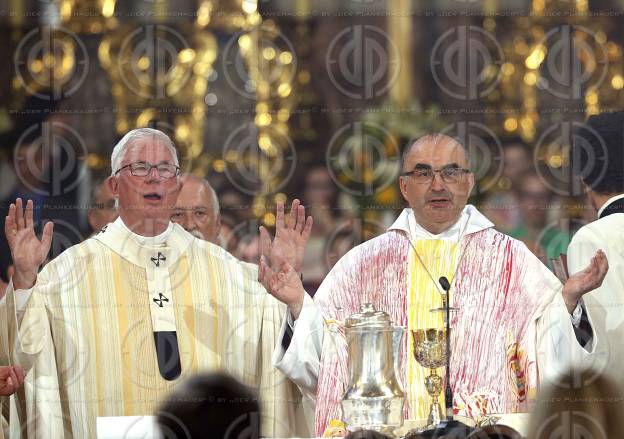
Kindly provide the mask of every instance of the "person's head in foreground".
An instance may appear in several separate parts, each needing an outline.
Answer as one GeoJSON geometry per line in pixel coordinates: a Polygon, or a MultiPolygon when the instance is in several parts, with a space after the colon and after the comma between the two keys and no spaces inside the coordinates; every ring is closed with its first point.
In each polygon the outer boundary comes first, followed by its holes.
{"type": "Polygon", "coordinates": [[[207,180],[191,175],[186,175],[181,178],[182,187],[178,196],[171,219],[197,238],[217,244],[221,226],[219,203],[216,193],[207,180]]]}
{"type": "Polygon", "coordinates": [[[170,138],[162,132],[151,128],[140,128],[128,132],[113,149],[111,160],[112,175],[108,178],[109,188],[118,201],[118,212],[125,225],[131,230],[139,235],[152,236],[160,234],[167,228],[181,185],[179,179],[179,164],[176,149],[170,138]]]}
{"type": "Polygon", "coordinates": [[[554,383],[546,383],[538,395],[532,411],[528,438],[535,439],[578,439],[582,438],[593,439],[609,439],[622,437],[624,433],[624,394],[618,384],[603,376],[592,371],[582,372],[571,372],[562,379],[554,383]]]}
{"type": "Polygon", "coordinates": [[[624,193],[624,112],[604,113],[590,117],[575,133],[573,140],[572,157],[573,171],[580,177],[587,192],[588,200],[596,211],[613,196],[624,193]]]}
{"type": "Polygon", "coordinates": [[[422,137],[407,147],[403,154],[400,182],[401,193],[413,211],[417,222],[431,233],[439,234],[457,222],[465,206],[474,185],[474,176],[470,170],[470,163],[466,148],[455,139],[442,134],[434,133],[422,137]]]}
{"type": "Polygon", "coordinates": [[[260,426],[260,416],[258,399],[254,392],[230,376],[222,373],[211,373],[198,375],[187,379],[177,386],[162,404],[156,414],[157,423],[164,439],[189,439],[212,438],[216,439],[259,438],[260,426]]]}

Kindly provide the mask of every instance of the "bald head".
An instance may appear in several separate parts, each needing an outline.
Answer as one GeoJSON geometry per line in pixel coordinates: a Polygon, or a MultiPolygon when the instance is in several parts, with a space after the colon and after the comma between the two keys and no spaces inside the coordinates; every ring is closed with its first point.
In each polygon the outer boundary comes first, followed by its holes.
{"type": "Polygon", "coordinates": [[[220,222],[219,203],[216,193],[207,180],[191,175],[186,175],[181,178],[182,186],[174,210],[172,217],[172,221],[178,223],[190,233],[199,238],[210,242],[217,243],[220,230],[220,222]]]}
{"type": "Polygon", "coordinates": [[[406,168],[406,162],[412,151],[421,148],[428,148],[434,153],[440,147],[447,147],[450,145],[457,149],[457,157],[462,160],[462,166],[470,169],[470,159],[467,147],[457,139],[441,133],[429,133],[419,138],[407,146],[403,152],[401,162],[401,172],[405,172],[411,170],[406,168]]]}

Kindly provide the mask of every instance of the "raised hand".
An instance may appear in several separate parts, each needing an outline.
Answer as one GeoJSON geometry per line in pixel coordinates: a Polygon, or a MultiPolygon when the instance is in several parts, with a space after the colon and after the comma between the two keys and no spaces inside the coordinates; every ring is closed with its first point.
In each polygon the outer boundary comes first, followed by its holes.
{"type": "Polygon", "coordinates": [[[265,256],[261,254],[259,268],[259,280],[270,294],[280,301],[286,304],[295,320],[299,317],[303,303],[305,292],[299,274],[295,271],[291,265],[286,262],[283,263],[278,272],[274,271],[267,263],[265,256]]]}
{"type": "Polygon", "coordinates": [[[0,396],[8,396],[12,394],[19,389],[19,388],[23,383],[25,377],[25,373],[22,367],[18,366],[0,366],[0,396]]]}
{"type": "Polygon", "coordinates": [[[29,199],[24,212],[22,201],[19,197],[14,204],[10,205],[8,215],[5,219],[5,232],[14,264],[13,284],[15,289],[28,289],[34,285],[39,268],[45,260],[50,250],[53,230],[53,223],[49,222],[45,225],[41,241],[35,234],[33,222],[33,202],[29,199]]]}
{"type": "Polygon", "coordinates": [[[279,270],[283,263],[287,262],[293,267],[296,272],[301,273],[306,245],[311,233],[313,221],[311,216],[305,217],[305,208],[297,198],[292,203],[287,224],[285,221],[284,206],[282,203],[277,203],[276,212],[276,231],[275,238],[272,242],[269,232],[262,225],[260,228],[260,250],[274,271],[279,270]]]}
{"type": "Polygon", "coordinates": [[[570,277],[566,282],[563,289],[563,297],[569,312],[573,312],[579,299],[585,294],[601,286],[609,267],[608,261],[606,255],[602,250],[598,250],[591,260],[589,265],[586,268],[570,277]]]}

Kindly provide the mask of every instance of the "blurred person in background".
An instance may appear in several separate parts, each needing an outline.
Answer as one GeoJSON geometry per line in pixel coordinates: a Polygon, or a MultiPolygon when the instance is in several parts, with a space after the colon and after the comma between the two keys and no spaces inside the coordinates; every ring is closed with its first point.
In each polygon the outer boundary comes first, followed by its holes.
{"type": "Polygon", "coordinates": [[[330,240],[327,244],[327,248],[326,261],[327,265],[330,269],[350,250],[358,244],[354,241],[355,232],[352,226],[348,226],[340,229],[332,235],[330,240]]]}
{"type": "Polygon", "coordinates": [[[260,242],[258,234],[248,234],[243,236],[239,239],[237,243],[237,247],[234,254],[237,258],[245,262],[253,263],[257,265],[259,263],[260,253],[260,242]]]}
{"type": "Polygon", "coordinates": [[[21,145],[13,150],[13,159],[14,171],[17,177],[10,195],[7,197],[7,201],[19,197],[32,199],[36,210],[35,218],[38,219],[37,215],[41,216],[41,209],[46,199],[46,177],[45,172],[48,165],[48,161],[41,146],[35,143],[27,143],[21,145]]]}
{"type": "Polygon", "coordinates": [[[507,178],[512,186],[519,181],[520,177],[533,167],[532,153],[528,146],[520,139],[516,138],[506,142],[504,149],[504,167],[501,178],[507,178]]]}
{"type": "Polygon", "coordinates": [[[219,238],[220,245],[233,255],[239,257],[238,253],[239,243],[244,236],[250,233],[257,236],[258,225],[257,221],[252,212],[253,197],[241,192],[229,185],[218,191],[218,197],[220,206],[221,220],[221,230],[219,238]]]}
{"type": "Polygon", "coordinates": [[[100,231],[106,225],[113,222],[117,219],[118,215],[115,198],[108,184],[107,179],[95,181],[91,195],[91,199],[87,214],[87,218],[92,231],[95,233],[100,231]]]}
{"type": "Polygon", "coordinates": [[[253,218],[252,211],[252,206],[253,198],[233,188],[229,187],[218,192],[218,197],[220,205],[220,210],[222,215],[227,215],[233,218],[237,224],[250,219],[253,218]]]}
{"type": "Polygon", "coordinates": [[[188,232],[198,238],[217,244],[221,226],[221,221],[219,201],[216,193],[208,181],[198,177],[190,175],[186,175],[181,178],[182,186],[175,205],[171,219],[174,223],[178,223],[188,232]]]}
{"type": "Polygon", "coordinates": [[[260,430],[260,413],[258,398],[253,391],[230,376],[222,373],[198,375],[187,379],[177,386],[162,404],[156,414],[157,422],[164,439],[197,439],[212,438],[216,439],[237,438],[254,439],[259,438],[260,430]]]}
{"type": "MultiPolygon", "coordinates": [[[[8,213],[9,205],[17,198],[32,199],[34,208],[33,213],[34,221],[39,223],[46,200],[46,178],[45,171],[47,167],[47,159],[42,148],[35,143],[30,144],[23,144],[18,148],[12,149],[12,165],[13,177],[11,181],[11,187],[4,192],[8,194],[0,203],[3,219],[8,213]]],[[[5,234],[0,232],[0,279],[8,281],[5,275],[12,262],[5,234]]],[[[6,141],[17,142],[19,139],[17,134],[6,141]]]]}
{"type": "Polygon", "coordinates": [[[234,254],[237,248],[238,242],[238,237],[236,236],[235,229],[237,224],[236,220],[232,215],[228,214],[221,213],[221,224],[220,231],[218,239],[219,245],[230,253],[234,254]]]}
{"type": "Polygon", "coordinates": [[[344,224],[346,217],[338,208],[339,191],[332,179],[326,165],[313,165],[305,174],[302,190],[303,198],[302,202],[314,220],[311,236],[308,242],[304,256],[302,273],[304,288],[312,296],[331,268],[326,261],[328,238],[334,234],[337,228],[344,224]]]}
{"type": "Polygon", "coordinates": [[[524,242],[531,251],[547,266],[551,266],[551,259],[558,259],[561,254],[565,254],[570,240],[570,234],[560,229],[557,225],[556,219],[559,215],[560,209],[556,199],[556,195],[549,189],[537,173],[531,170],[519,178],[517,187],[516,196],[519,201],[520,213],[520,222],[514,229],[510,231],[509,235],[524,242]]]}
{"type": "MultiPolygon", "coordinates": [[[[73,226],[79,222],[77,199],[86,167],[85,160],[86,145],[81,137],[72,126],[73,119],[69,113],[62,110],[67,101],[58,99],[47,99],[37,95],[29,95],[25,100],[19,110],[11,115],[13,129],[7,135],[3,141],[11,150],[11,169],[13,176],[10,183],[10,188],[3,191],[4,197],[0,202],[0,214],[4,217],[8,214],[9,204],[18,198],[32,200],[34,221],[38,228],[41,221],[55,220],[57,224],[51,257],[55,257],[70,246],[84,240],[85,236],[73,226]]],[[[6,238],[0,233],[0,276],[4,276],[8,266],[12,263],[6,238]]]]}
{"type": "Polygon", "coordinates": [[[501,174],[496,185],[489,189],[489,192],[482,202],[481,209],[485,216],[492,221],[499,230],[507,234],[520,224],[520,213],[517,208],[520,202],[517,194],[518,186],[521,176],[533,168],[532,154],[529,148],[520,138],[516,139],[511,139],[503,146],[502,169],[501,174]]]}

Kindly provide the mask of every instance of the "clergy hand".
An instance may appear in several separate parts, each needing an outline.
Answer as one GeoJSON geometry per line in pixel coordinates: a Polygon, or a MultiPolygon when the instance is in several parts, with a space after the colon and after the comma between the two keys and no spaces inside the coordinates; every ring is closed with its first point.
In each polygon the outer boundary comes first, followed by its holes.
{"type": "Polygon", "coordinates": [[[53,223],[49,222],[45,225],[41,241],[35,234],[33,222],[33,203],[29,199],[24,213],[22,201],[19,197],[14,204],[10,205],[8,215],[5,219],[5,232],[14,264],[13,284],[15,289],[28,289],[34,285],[39,268],[44,262],[51,247],[53,223]]]}
{"type": "Polygon", "coordinates": [[[271,237],[265,227],[260,226],[260,244],[261,254],[265,256],[272,269],[277,270],[281,267],[284,262],[288,262],[296,272],[300,273],[302,269],[305,247],[310,236],[313,221],[311,216],[305,217],[305,207],[301,205],[299,200],[295,199],[292,203],[288,221],[286,224],[284,217],[284,205],[281,203],[277,203],[276,212],[276,231],[275,238],[271,242],[271,237]]]}
{"type": "Polygon", "coordinates": [[[18,366],[0,366],[0,396],[8,396],[16,392],[23,383],[25,377],[25,373],[22,367],[18,366]]]}
{"type": "Polygon", "coordinates": [[[589,265],[583,270],[570,277],[566,282],[563,289],[563,296],[567,309],[571,314],[574,310],[578,301],[583,295],[599,287],[602,283],[605,277],[609,267],[606,255],[602,250],[598,250],[591,260],[589,265]]]}
{"type": "Polygon", "coordinates": [[[259,280],[268,292],[280,301],[286,304],[295,321],[299,317],[303,304],[305,292],[300,278],[291,265],[285,262],[281,266],[279,272],[275,272],[267,263],[266,259],[263,255],[260,257],[259,274],[259,280]]]}

